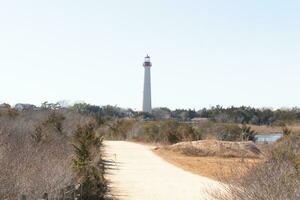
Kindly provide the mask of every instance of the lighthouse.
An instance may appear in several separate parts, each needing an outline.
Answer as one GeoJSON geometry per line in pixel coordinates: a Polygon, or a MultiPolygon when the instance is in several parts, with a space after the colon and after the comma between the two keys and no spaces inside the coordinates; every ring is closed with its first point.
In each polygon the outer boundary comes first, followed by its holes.
{"type": "Polygon", "coordinates": [[[150,113],[152,112],[151,97],[151,76],[150,69],[152,65],[152,63],[150,61],[150,57],[147,55],[145,58],[143,65],[144,67],[144,82],[143,99],[143,112],[147,112],[150,113]]]}

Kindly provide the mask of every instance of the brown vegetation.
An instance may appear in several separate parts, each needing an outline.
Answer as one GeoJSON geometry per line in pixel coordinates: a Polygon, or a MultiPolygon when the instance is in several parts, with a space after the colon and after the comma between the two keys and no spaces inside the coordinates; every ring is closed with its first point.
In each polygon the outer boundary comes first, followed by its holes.
{"type": "Polygon", "coordinates": [[[216,179],[221,176],[223,181],[229,183],[228,190],[231,196],[225,196],[215,193],[219,199],[249,199],[267,199],[265,194],[269,195],[271,199],[293,199],[298,198],[295,191],[299,192],[299,143],[299,136],[291,133],[297,126],[282,124],[270,126],[260,126],[208,121],[198,124],[172,120],[152,121],[143,121],[138,118],[124,119],[120,118],[125,115],[121,109],[116,112],[114,107],[100,108],[93,106],[65,109],[46,104],[41,108],[20,112],[9,106],[1,106],[0,113],[0,198],[16,199],[23,193],[30,199],[40,198],[43,193],[47,192],[50,198],[64,188],[76,187],[79,183],[87,199],[103,199],[107,188],[103,177],[104,169],[101,153],[102,135],[109,139],[130,140],[171,145],[164,148],[159,148],[156,152],[165,159],[187,170],[216,179]],[[255,133],[284,131],[286,136],[270,152],[265,159],[260,159],[261,151],[249,140],[253,140],[255,133]],[[275,193],[283,190],[283,194],[275,193]],[[216,140],[201,140],[212,138],[216,140]],[[88,108],[88,112],[83,110],[88,108]]]}
{"type": "Polygon", "coordinates": [[[219,179],[220,176],[228,178],[231,177],[231,178],[235,177],[234,169],[237,167],[243,170],[243,174],[247,173],[252,167],[258,164],[263,162],[262,156],[260,151],[253,142],[233,142],[213,140],[201,140],[199,141],[183,142],[167,146],[163,146],[155,149],[157,150],[153,151],[166,160],[184,169],[200,175],[201,175],[216,179],[219,179]]]}
{"type": "Polygon", "coordinates": [[[171,150],[176,152],[180,152],[186,155],[191,156],[214,156],[226,158],[226,157],[249,158],[257,158],[261,157],[261,153],[254,143],[250,141],[244,142],[219,141],[217,141],[219,140],[199,140],[201,141],[181,142],[170,146],[164,147],[168,150],[171,150]]]}
{"type": "Polygon", "coordinates": [[[244,174],[246,174],[250,168],[262,162],[262,159],[247,158],[244,159],[240,158],[227,158],[208,156],[203,157],[187,155],[182,153],[166,149],[167,148],[159,148],[153,151],[167,161],[183,169],[199,175],[208,177],[216,180],[220,180],[220,177],[230,178],[234,178],[236,175],[233,169],[237,168],[242,169],[244,174]]]}
{"type": "Polygon", "coordinates": [[[257,125],[249,125],[253,130],[259,134],[264,134],[277,133],[282,132],[285,127],[293,131],[294,132],[300,133],[300,124],[297,120],[296,122],[284,124],[275,124],[267,126],[268,125],[263,125],[259,126],[257,125]]]}
{"type": "Polygon", "coordinates": [[[234,172],[240,177],[234,180],[225,178],[223,180],[227,182],[224,186],[228,193],[221,193],[217,191],[210,192],[218,199],[223,200],[274,200],[296,200],[300,199],[300,135],[294,133],[286,137],[274,145],[267,158],[266,162],[251,169],[246,175],[242,173],[240,168],[236,167],[234,172]]]}
{"type": "MultiPolygon", "coordinates": [[[[49,198],[56,197],[62,189],[71,188],[79,183],[84,183],[80,177],[79,179],[77,171],[72,168],[72,164],[76,156],[72,142],[72,137],[78,126],[82,126],[88,122],[93,120],[91,117],[85,116],[72,111],[60,109],[56,110],[43,109],[43,110],[20,112],[12,116],[9,111],[5,111],[1,110],[0,125],[0,199],[17,199],[22,195],[26,195],[27,199],[37,199],[42,197],[42,194],[47,193],[49,198]]],[[[99,163],[99,159],[100,151],[93,150],[94,153],[89,157],[89,161],[95,162],[99,163]]],[[[104,172],[100,171],[98,172],[100,175],[104,172]]],[[[84,131],[82,134],[86,134],[84,131]]]]}
{"type": "Polygon", "coordinates": [[[173,144],[182,141],[187,141],[201,139],[201,135],[197,131],[196,129],[189,124],[184,123],[180,123],[176,121],[171,120],[161,121],[145,121],[117,119],[119,120],[115,120],[109,121],[105,125],[109,128],[105,138],[121,140],[122,139],[129,140],[133,140],[141,142],[160,143],[169,144],[173,144]]]}

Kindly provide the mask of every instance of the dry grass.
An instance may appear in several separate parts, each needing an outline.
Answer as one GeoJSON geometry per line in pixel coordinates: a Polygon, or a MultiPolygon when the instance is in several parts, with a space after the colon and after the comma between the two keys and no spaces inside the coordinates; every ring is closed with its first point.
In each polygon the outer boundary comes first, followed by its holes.
{"type": "Polygon", "coordinates": [[[203,157],[189,156],[179,152],[175,152],[171,150],[164,148],[159,148],[153,151],[167,161],[183,169],[199,175],[205,176],[216,180],[220,180],[220,177],[229,178],[235,178],[235,174],[234,169],[237,167],[244,170],[243,171],[245,174],[254,166],[263,162],[263,159],[248,158],[244,159],[240,158],[229,158],[215,157],[209,156],[203,157]]]}
{"type": "Polygon", "coordinates": [[[176,152],[180,152],[187,155],[196,156],[211,156],[226,157],[249,158],[258,158],[262,156],[261,152],[252,141],[238,142],[227,141],[211,140],[197,140],[199,141],[182,142],[169,146],[164,147],[166,148],[176,152]]]}
{"type": "Polygon", "coordinates": [[[282,131],[282,127],[278,126],[274,126],[260,125],[262,126],[256,125],[249,125],[253,131],[254,130],[257,133],[262,134],[273,133],[277,133],[282,131]]]}
{"type": "MultiPolygon", "coordinates": [[[[256,125],[248,125],[252,128],[251,129],[260,134],[276,133],[281,132],[282,132],[282,127],[280,126],[270,126],[262,125],[260,126],[256,125]]],[[[299,134],[300,130],[300,123],[298,122],[296,123],[288,124],[287,126],[290,130],[291,128],[293,132],[298,132],[299,134]]]]}
{"type": "Polygon", "coordinates": [[[222,200],[300,200],[300,134],[294,133],[285,137],[273,146],[273,147],[266,157],[266,161],[260,165],[258,165],[250,170],[248,174],[243,174],[239,167],[235,168],[235,171],[238,178],[234,180],[226,179],[225,177],[226,185],[224,185],[227,193],[215,191],[209,193],[217,199],[222,200]]]}

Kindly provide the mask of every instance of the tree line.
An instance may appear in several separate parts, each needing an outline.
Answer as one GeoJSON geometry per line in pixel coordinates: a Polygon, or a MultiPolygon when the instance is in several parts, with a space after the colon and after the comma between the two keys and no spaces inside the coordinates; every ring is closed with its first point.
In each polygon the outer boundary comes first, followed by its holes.
{"type": "MultiPolygon", "coordinates": [[[[300,120],[300,108],[280,109],[262,108],[246,107],[248,106],[234,107],[234,106],[226,108],[218,105],[208,108],[204,108],[196,111],[195,109],[178,109],[172,110],[166,107],[154,108],[151,114],[118,107],[109,105],[103,106],[93,105],[85,103],[78,103],[67,107],[81,113],[88,114],[94,116],[100,121],[104,119],[127,118],[132,118],[148,120],[170,120],[170,119],[178,121],[190,121],[196,118],[206,118],[212,121],[228,123],[238,123],[245,124],[243,123],[258,125],[274,125],[272,124],[281,125],[298,120],[300,120]]],[[[51,103],[45,102],[38,108],[27,105],[23,105],[24,108],[44,109],[59,109],[63,107],[58,103],[51,103]]],[[[22,107],[19,103],[18,108],[22,107]]],[[[6,107],[9,104],[5,104],[6,107]]]]}
{"type": "Polygon", "coordinates": [[[300,109],[296,107],[289,109],[279,109],[261,108],[245,107],[247,106],[225,108],[221,106],[217,105],[210,108],[204,108],[197,111],[193,109],[178,109],[172,110],[166,107],[154,108],[151,114],[150,113],[146,113],[134,111],[130,109],[124,109],[114,106],[98,106],[86,104],[75,104],[73,108],[81,112],[88,113],[97,116],[107,118],[122,118],[126,117],[135,118],[139,118],[151,120],[168,120],[172,119],[178,121],[190,121],[195,118],[207,118],[211,120],[216,122],[248,124],[261,125],[270,125],[274,124],[283,126],[286,123],[292,122],[300,119],[300,109]]]}

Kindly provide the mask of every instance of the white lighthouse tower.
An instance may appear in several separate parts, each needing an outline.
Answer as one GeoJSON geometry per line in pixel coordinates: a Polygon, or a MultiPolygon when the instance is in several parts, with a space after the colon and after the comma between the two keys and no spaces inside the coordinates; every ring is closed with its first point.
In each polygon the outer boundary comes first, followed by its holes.
{"type": "Polygon", "coordinates": [[[143,64],[144,68],[144,83],[143,100],[143,112],[146,112],[150,113],[152,112],[151,97],[151,76],[150,69],[152,65],[152,63],[150,61],[150,57],[147,55],[143,64]]]}

